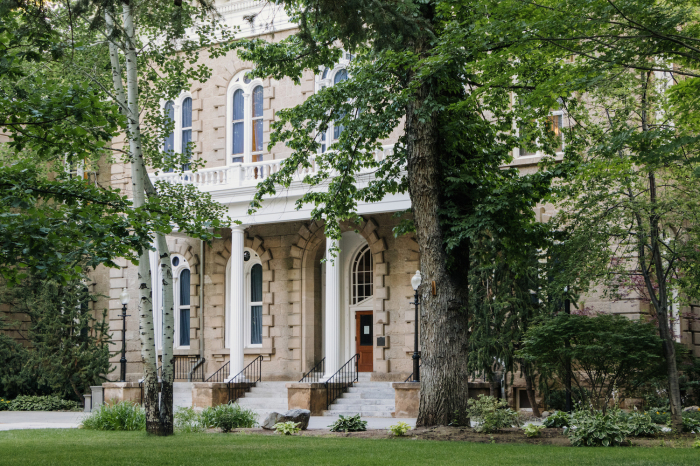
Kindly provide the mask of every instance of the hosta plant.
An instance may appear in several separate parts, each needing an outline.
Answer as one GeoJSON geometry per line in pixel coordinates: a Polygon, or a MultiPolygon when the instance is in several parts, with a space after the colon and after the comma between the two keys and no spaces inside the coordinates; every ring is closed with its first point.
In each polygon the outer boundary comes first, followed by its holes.
{"type": "Polygon", "coordinates": [[[393,425],[389,427],[389,431],[390,431],[396,436],[400,436],[398,437],[405,435],[410,429],[411,431],[411,427],[408,423],[401,421],[397,422],[399,423],[393,425]]]}
{"type": "Polygon", "coordinates": [[[296,423],[292,421],[288,421],[286,422],[275,423],[274,428],[275,432],[284,435],[290,435],[298,433],[301,429],[301,423],[296,423]]]}
{"type": "Polygon", "coordinates": [[[656,435],[661,431],[661,428],[653,422],[652,418],[647,413],[633,412],[628,416],[627,420],[629,431],[629,435],[633,437],[648,437],[656,435]]]}
{"type": "Polygon", "coordinates": [[[329,426],[331,432],[349,432],[366,431],[367,421],[361,420],[360,414],[355,414],[357,415],[347,417],[340,415],[338,420],[329,426]]]}
{"type": "Polygon", "coordinates": [[[543,425],[548,428],[561,428],[568,427],[570,423],[571,417],[567,412],[563,411],[556,411],[545,419],[543,422],[543,425]]]}
{"type": "Polygon", "coordinates": [[[539,425],[531,424],[532,423],[525,425],[523,428],[525,435],[529,438],[539,437],[541,435],[541,431],[546,428],[544,425],[539,425]]]}
{"type": "Polygon", "coordinates": [[[573,446],[618,446],[624,443],[629,432],[629,428],[627,423],[621,422],[616,414],[611,412],[603,413],[600,411],[585,411],[576,411],[572,416],[570,427],[565,428],[565,433],[573,446]]]}

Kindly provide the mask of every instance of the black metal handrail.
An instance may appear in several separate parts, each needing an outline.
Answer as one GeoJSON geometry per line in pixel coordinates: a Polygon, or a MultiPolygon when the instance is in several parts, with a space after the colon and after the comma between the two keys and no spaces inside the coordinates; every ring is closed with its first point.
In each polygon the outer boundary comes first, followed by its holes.
{"type": "Polygon", "coordinates": [[[237,399],[241,397],[253,387],[257,382],[261,381],[262,355],[257,357],[241,371],[230,379],[228,383],[229,403],[234,403],[237,399]]]}
{"type": "Polygon", "coordinates": [[[325,387],[327,395],[327,409],[330,409],[330,405],[354,383],[358,381],[358,368],[359,354],[355,354],[334,374],[325,382],[325,387]]]}
{"type": "MultiPolygon", "coordinates": [[[[405,380],[404,382],[411,382],[415,381],[413,379],[414,373],[412,372],[405,380]]],[[[419,365],[419,369],[423,366],[421,365],[423,364],[419,365]]]]}
{"type": "Polygon", "coordinates": [[[312,383],[317,383],[325,372],[325,356],[310,370],[304,374],[302,378],[299,382],[312,383]]]}
{"type": "Polygon", "coordinates": [[[229,372],[229,362],[227,362],[209,377],[204,381],[209,382],[214,382],[223,383],[226,379],[229,372]]]}
{"type": "Polygon", "coordinates": [[[204,358],[198,358],[194,365],[191,367],[187,378],[189,382],[204,381],[204,364],[207,360],[204,358]]]}

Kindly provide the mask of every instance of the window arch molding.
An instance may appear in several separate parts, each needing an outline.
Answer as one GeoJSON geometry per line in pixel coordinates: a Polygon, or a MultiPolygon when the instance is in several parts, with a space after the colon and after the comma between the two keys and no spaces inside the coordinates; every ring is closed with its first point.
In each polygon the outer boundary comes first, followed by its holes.
{"type": "MultiPolygon", "coordinates": [[[[249,163],[253,162],[253,154],[261,160],[264,149],[264,144],[262,150],[252,151],[253,137],[253,94],[255,89],[260,86],[264,97],[264,84],[262,79],[258,77],[249,80],[245,76],[253,70],[247,69],[239,72],[231,79],[228,86],[226,96],[226,155],[227,165],[231,165],[235,163],[249,163]],[[234,96],[237,90],[242,91],[243,103],[243,118],[235,121],[242,121],[243,131],[242,152],[234,154],[234,96]]],[[[262,121],[262,115],[254,119],[262,121]]],[[[262,137],[260,133],[260,141],[263,142],[262,137]]]]}
{"type": "MultiPolygon", "coordinates": [[[[262,261],[259,254],[251,248],[246,247],[243,252],[249,254],[249,259],[244,262],[244,278],[245,282],[244,286],[245,296],[244,300],[245,304],[244,310],[245,348],[257,348],[262,347],[262,269],[262,261]],[[259,272],[259,277],[257,296],[252,296],[253,278],[259,272]],[[256,335],[252,335],[255,328],[256,335]],[[259,309],[252,309],[255,307],[259,307],[259,309]]],[[[224,342],[225,348],[230,348],[231,291],[231,259],[229,258],[226,268],[225,277],[225,324],[224,333],[225,337],[224,342]]]]}
{"type": "MultiPolygon", "coordinates": [[[[183,91],[177,98],[168,100],[162,99],[160,100],[162,110],[164,113],[168,111],[167,109],[168,103],[172,103],[173,107],[173,118],[175,123],[173,131],[171,134],[173,151],[176,153],[183,153],[184,149],[183,144],[183,130],[189,129],[190,133],[190,141],[194,141],[193,122],[194,120],[193,115],[194,111],[192,106],[193,100],[192,94],[188,91],[183,91]],[[190,103],[189,110],[189,127],[183,126],[184,120],[183,109],[184,103],[188,98],[190,103]]],[[[165,139],[162,145],[162,150],[167,150],[165,139]]],[[[183,167],[187,171],[190,167],[183,167]]]]}

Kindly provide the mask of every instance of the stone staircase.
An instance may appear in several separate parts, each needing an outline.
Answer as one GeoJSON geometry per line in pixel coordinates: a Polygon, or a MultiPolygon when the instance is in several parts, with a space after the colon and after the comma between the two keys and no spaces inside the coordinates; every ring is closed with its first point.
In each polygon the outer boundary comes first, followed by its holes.
{"type": "Polygon", "coordinates": [[[270,412],[286,412],[288,409],[288,401],[286,384],[290,382],[257,382],[256,386],[251,388],[250,392],[245,393],[243,397],[239,398],[237,402],[241,407],[252,410],[258,415],[258,423],[262,423],[270,412]]]}
{"type": "Polygon", "coordinates": [[[348,388],[347,392],[343,394],[331,405],[329,410],[324,410],[324,416],[335,416],[342,415],[346,416],[359,414],[363,417],[391,418],[395,408],[395,392],[390,382],[369,382],[370,373],[360,373],[359,378],[359,382],[355,383],[353,387],[348,388]]]}

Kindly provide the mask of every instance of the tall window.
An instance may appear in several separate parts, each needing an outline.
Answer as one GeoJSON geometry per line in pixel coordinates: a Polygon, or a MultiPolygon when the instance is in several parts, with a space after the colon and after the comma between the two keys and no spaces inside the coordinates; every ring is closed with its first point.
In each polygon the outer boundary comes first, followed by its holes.
{"type": "MultiPolygon", "coordinates": [[[[261,262],[258,254],[251,249],[246,248],[243,256],[245,265],[244,268],[245,283],[244,288],[245,296],[243,297],[244,303],[244,319],[245,341],[246,347],[257,346],[261,346],[263,337],[262,328],[263,284],[263,271],[261,262]]],[[[225,309],[225,347],[230,349],[230,321],[232,296],[230,286],[231,261],[229,260],[226,270],[225,309]]],[[[241,297],[235,297],[237,300],[241,297]]]]}
{"type": "MultiPolygon", "coordinates": [[[[345,116],[341,114],[338,119],[333,128],[333,139],[335,140],[339,139],[340,135],[345,127],[338,122],[345,116]]],[[[335,74],[333,82],[335,85],[348,79],[348,75],[346,69],[341,69],[335,74]]]]}
{"type": "MultiPolygon", "coordinates": [[[[564,135],[563,131],[564,125],[564,110],[562,105],[558,109],[551,111],[546,120],[547,129],[549,130],[548,135],[553,135],[554,152],[559,153],[563,151],[564,143],[564,135]]],[[[523,139],[518,149],[518,156],[534,156],[543,154],[543,145],[541,139],[532,137],[528,139],[526,134],[527,130],[525,125],[521,123],[518,127],[518,135],[523,139]]],[[[534,131],[538,132],[538,124],[534,131]]]]}
{"type": "MultiPolygon", "coordinates": [[[[164,141],[164,152],[171,154],[175,152],[175,133],[173,129],[165,138],[164,141]]],[[[174,101],[168,101],[165,105],[164,111],[166,118],[168,118],[170,122],[175,122],[174,101]]],[[[173,168],[170,168],[165,171],[169,172],[173,172],[173,168]]]]}
{"type": "MultiPolygon", "coordinates": [[[[188,97],[182,101],[181,138],[181,145],[180,152],[183,153],[188,150],[188,145],[192,140],[192,99],[188,97]]],[[[188,163],[183,165],[183,170],[189,170],[190,164],[188,163]]],[[[188,160],[190,160],[191,156],[188,152],[188,160]]]]}
{"type": "MultiPolygon", "coordinates": [[[[171,260],[173,279],[173,303],[174,335],[173,346],[187,349],[190,345],[191,292],[190,294],[191,276],[189,263],[184,257],[178,254],[171,254],[171,260]]],[[[163,335],[163,295],[162,276],[159,264],[158,251],[152,251],[151,256],[152,263],[157,265],[157,272],[152,277],[153,301],[153,311],[156,346],[158,350],[162,349],[163,335]]]]}
{"type": "Polygon", "coordinates": [[[250,283],[250,300],[249,304],[250,318],[250,345],[262,345],[262,268],[261,264],[254,264],[251,268],[249,281],[250,283]]]}
{"type": "Polygon", "coordinates": [[[356,304],[361,302],[373,295],[373,268],[371,252],[367,243],[357,254],[353,262],[352,269],[352,291],[351,304],[356,304]]]}
{"type": "Polygon", "coordinates": [[[176,317],[179,323],[178,336],[179,346],[190,346],[190,269],[185,269],[180,272],[179,280],[179,301],[177,305],[176,317]]]}
{"type": "Polygon", "coordinates": [[[263,86],[257,86],[253,89],[252,98],[252,145],[251,149],[253,162],[258,161],[262,161],[263,141],[263,86]]]}
{"type": "Polygon", "coordinates": [[[263,160],[264,144],[263,128],[264,112],[264,92],[262,80],[250,78],[249,71],[242,71],[237,74],[229,85],[227,97],[229,103],[227,107],[227,116],[229,123],[227,127],[227,144],[230,163],[254,162],[263,160]]]}
{"type": "MultiPolygon", "coordinates": [[[[184,95],[179,105],[172,101],[165,102],[164,111],[165,117],[174,123],[174,129],[164,138],[163,145],[164,152],[171,154],[179,153],[182,154],[188,149],[188,145],[192,140],[192,98],[184,95]]],[[[185,171],[190,169],[190,163],[184,163],[181,168],[185,171]]],[[[174,168],[170,168],[165,172],[173,172],[174,168]]],[[[192,157],[188,154],[188,160],[192,157]]]]}
{"type": "Polygon", "coordinates": [[[238,163],[243,162],[244,146],[244,122],[244,99],[243,89],[238,89],[234,92],[232,106],[233,104],[233,138],[232,163],[238,163]]]}

